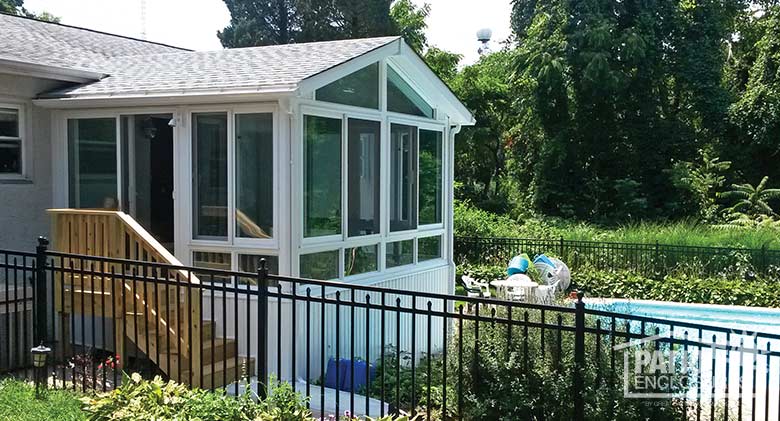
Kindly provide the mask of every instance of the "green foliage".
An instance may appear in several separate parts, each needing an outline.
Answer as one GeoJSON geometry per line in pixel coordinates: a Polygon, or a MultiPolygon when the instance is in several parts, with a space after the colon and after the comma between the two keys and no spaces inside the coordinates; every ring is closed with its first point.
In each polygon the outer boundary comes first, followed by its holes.
{"type": "Polygon", "coordinates": [[[730,209],[731,212],[738,213],[743,213],[751,217],[768,216],[776,216],[776,214],[769,204],[770,200],[780,199],[780,189],[767,188],[768,178],[766,175],[756,187],[749,184],[735,184],[731,186],[732,190],[728,191],[723,194],[723,198],[737,201],[730,209]]]}
{"type": "Polygon", "coordinates": [[[255,402],[249,392],[237,397],[229,397],[222,391],[214,392],[196,389],[191,390],[187,386],[170,381],[166,383],[159,376],[150,381],[143,380],[139,374],[134,374],[130,377],[125,375],[121,386],[113,391],[95,396],[82,398],[85,410],[92,421],[130,421],[168,419],[175,420],[222,421],[260,420],[305,421],[312,416],[306,408],[305,401],[300,395],[294,392],[289,384],[272,382],[267,400],[255,402]]]}
{"type": "MultiPolygon", "coordinates": [[[[392,348],[386,351],[384,360],[377,366],[377,378],[372,385],[372,395],[378,396],[381,389],[382,376],[385,375],[385,395],[389,402],[395,403],[398,397],[402,409],[410,411],[413,393],[419,411],[423,413],[431,406],[434,419],[493,420],[543,419],[550,420],[571,420],[574,412],[572,399],[573,335],[561,335],[559,348],[555,332],[547,330],[542,342],[540,329],[518,326],[512,327],[512,341],[508,340],[506,324],[483,322],[479,324],[479,339],[476,338],[474,321],[464,321],[450,340],[446,366],[442,354],[422,358],[415,367],[413,388],[410,356],[402,353],[400,361],[392,348]],[[442,381],[445,368],[447,372],[447,414],[441,414],[445,388],[442,381]],[[462,386],[464,413],[456,414],[459,398],[457,394],[462,386]],[[400,379],[400,395],[396,395],[395,384],[396,378],[400,379]],[[429,379],[432,387],[429,402],[427,387],[429,379]],[[463,366],[458,365],[462,356],[463,366]],[[432,375],[428,379],[429,366],[432,375]]],[[[618,420],[622,421],[671,418],[674,414],[671,400],[658,400],[651,406],[640,400],[623,398],[619,379],[614,390],[597,381],[597,372],[602,373],[602,381],[609,366],[609,352],[596,353],[594,341],[587,341],[586,355],[599,356],[588,360],[584,371],[585,385],[592,385],[585,392],[588,420],[618,420]]],[[[507,318],[505,307],[498,306],[490,310],[484,309],[479,313],[485,317],[507,318]]],[[[512,317],[527,317],[530,323],[540,323],[541,315],[537,310],[530,310],[525,314],[512,317]]],[[[573,321],[570,314],[562,314],[562,325],[571,325],[573,321]]],[[[617,365],[614,379],[621,378],[621,364],[617,365]]],[[[548,313],[547,324],[555,316],[548,313]]]]}
{"type": "Polygon", "coordinates": [[[30,11],[23,7],[24,0],[0,0],[0,13],[4,13],[23,16],[49,22],[59,23],[60,18],[45,11],[37,14],[30,11]]]}
{"type": "Polygon", "coordinates": [[[427,28],[426,20],[430,12],[430,5],[424,2],[419,8],[410,0],[395,0],[390,9],[390,17],[395,29],[396,33],[404,37],[405,41],[416,51],[420,54],[427,46],[427,38],[425,32],[427,28]]]}
{"type": "Polygon", "coordinates": [[[577,287],[585,290],[588,296],[606,298],[621,298],[695,303],[768,307],[780,307],[780,296],[777,292],[777,283],[773,281],[761,280],[746,281],[741,279],[733,280],[718,278],[702,279],[698,277],[681,274],[670,275],[658,280],[641,276],[629,271],[601,271],[583,268],[572,273],[572,278],[577,287]]]}
{"type": "Polygon", "coordinates": [[[699,149],[700,158],[698,162],[678,162],[672,169],[672,180],[676,186],[688,192],[692,198],[692,204],[698,208],[701,220],[707,222],[714,222],[718,220],[720,207],[717,201],[727,177],[723,175],[731,166],[731,161],[722,161],[707,150],[699,149]]]}
{"type": "Polygon", "coordinates": [[[65,421],[79,421],[87,419],[81,409],[81,404],[77,396],[70,391],[54,390],[45,391],[42,399],[35,399],[35,392],[32,384],[13,379],[5,379],[0,382],[0,419],[5,420],[32,421],[48,421],[52,420],[65,421]]]}
{"type": "MultiPolygon", "coordinates": [[[[587,223],[548,217],[525,217],[516,221],[507,216],[495,214],[478,208],[467,202],[455,202],[454,226],[455,236],[476,237],[494,237],[556,239],[634,243],[658,243],[686,246],[704,246],[760,249],[764,247],[771,249],[780,249],[780,225],[771,221],[757,223],[752,219],[748,226],[728,225],[711,225],[693,219],[670,222],[639,222],[607,227],[587,223]]],[[[506,256],[507,260],[513,256],[506,256]]]]}

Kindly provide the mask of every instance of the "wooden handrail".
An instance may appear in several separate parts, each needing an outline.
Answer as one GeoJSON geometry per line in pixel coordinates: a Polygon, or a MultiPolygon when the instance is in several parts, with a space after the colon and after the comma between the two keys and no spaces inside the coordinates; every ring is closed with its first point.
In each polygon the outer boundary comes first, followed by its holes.
{"type": "MultiPolygon", "coordinates": [[[[174,256],[134,219],[122,211],[94,209],[51,209],[47,212],[52,216],[52,249],[65,253],[132,260],[142,262],[164,263],[176,266],[183,266],[181,262],[174,256]]],[[[185,291],[184,301],[179,304],[191,314],[184,318],[188,321],[182,324],[176,320],[181,312],[177,310],[173,320],[160,316],[160,309],[157,302],[137,293],[131,293],[137,304],[147,309],[150,316],[164,330],[178,337],[181,355],[191,358],[193,370],[192,375],[195,383],[200,377],[201,363],[200,359],[201,347],[196,345],[201,343],[201,301],[199,288],[189,288],[190,294],[185,291]]],[[[200,280],[189,271],[178,269],[172,273],[177,275],[177,281],[189,282],[189,285],[200,286],[200,280]]],[[[103,267],[103,273],[124,273],[126,265],[101,263],[103,267]]],[[[125,281],[122,287],[129,291],[129,282],[125,281]]],[[[118,329],[122,329],[125,322],[124,317],[118,329]]],[[[178,288],[168,286],[163,288],[175,288],[178,293],[178,288]]]]}

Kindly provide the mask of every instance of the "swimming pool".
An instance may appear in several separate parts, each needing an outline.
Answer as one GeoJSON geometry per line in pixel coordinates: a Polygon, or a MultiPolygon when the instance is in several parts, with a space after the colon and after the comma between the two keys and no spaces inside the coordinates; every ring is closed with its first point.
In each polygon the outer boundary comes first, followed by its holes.
{"type": "MultiPolygon", "coordinates": [[[[673,330],[668,324],[648,322],[646,326],[636,321],[631,321],[630,330],[636,334],[645,326],[645,336],[654,334],[657,327],[661,336],[673,336],[679,339],[685,338],[704,344],[713,344],[712,348],[705,346],[691,349],[691,365],[697,374],[695,384],[686,395],[689,400],[707,408],[714,406],[728,407],[732,419],[780,419],[780,402],[777,398],[780,394],[780,359],[776,350],[780,349],[780,309],[638,300],[585,298],[586,308],[614,313],[626,314],[628,318],[616,325],[622,330],[624,321],[630,321],[632,316],[646,317],[695,324],[695,328],[675,325],[673,330]],[[773,356],[768,352],[775,349],[773,356]]],[[[609,324],[611,316],[604,316],[601,323],[609,324]]]]}
{"type": "Polygon", "coordinates": [[[752,331],[780,335],[780,309],[752,307],[701,304],[655,301],[616,299],[585,299],[586,308],[647,317],[680,321],[724,328],[735,331],[752,331]]]}

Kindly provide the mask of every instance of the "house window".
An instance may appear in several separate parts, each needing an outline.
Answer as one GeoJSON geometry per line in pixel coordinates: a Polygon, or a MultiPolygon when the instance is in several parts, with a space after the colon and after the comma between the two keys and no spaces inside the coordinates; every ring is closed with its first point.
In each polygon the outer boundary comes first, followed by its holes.
{"type": "MultiPolygon", "coordinates": [[[[232,259],[230,253],[198,251],[193,251],[193,266],[199,268],[229,271],[232,269],[232,259]]],[[[231,283],[231,277],[226,275],[213,272],[203,272],[199,273],[195,271],[195,275],[202,281],[206,282],[221,283],[231,283]]]]}
{"type": "Polygon", "coordinates": [[[370,245],[345,249],[345,269],[345,276],[355,275],[377,271],[378,269],[378,245],[370,245]]]}
{"type": "Polygon", "coordinates": [[[300,277],[310,279],[326,280],[339,278],[339,250],[328,251],[316,253],[306,254],[300,256],[300,265],[299,269],[300,277]]]}
{"type": "Polygon", "coordinates": [[[441,236],[435,236],[431,237],[427,237],[418,239],[418,262],[429,260],[437,259],[441,258],[442,254],[441,249],[441,236]]]}
{"type": "MultiPolygon", "coordinates": [[[[266,261],[268,272],[270,274],[278,275],[279,271],[279,264],[277,256],[261,255],[239,254],[238,257],[238,268],[239,272],[257,273],[260,266],[261,259],[265,259],[266,261]]],[[[242,277],[238,280],[240,284],[257,285],[257,276],[252,277],[242,277]]]]}
{"type": "Polygon", "coordinates": [[[71,119],[67,120],[68,139],[69,207],[76,208],[118,209],[117,178],[117,131],[115,118],[92,118],[88,119],[71,119]]]}
{"type": "Polygon", "coordinates": [[[391,66],[387,66],[387,107],[388,111],[431,118],[434,118],[434,110],[391,66]]]}
{"type": "Polygon", "coordinates": [[[193,164],[194,232],[196,238],[219,239],[226,239],[228,234],[228,188],[227,153],[228,149],[227,140],[227,113],[202,113],[193,115],[193,164]]]}
{"type": "Polygon", "coordinates": [[[236,225],[236,236],[247,238],[262,238],[267,239],[273,237],[274,172],[273,135],[273,113],[258,113],[256,114],[239,114],[235,116],[236,172],[236,207],[235,211],[236,225]]]}
{"type": "Polygon", "coordinates": [[[20,110],[19,108],[7,108],[0,105],[0,175],[5,174],[11,174],[22,175],[22,132],[20,110]]]}
{"type": "Polygon", "coordinates": [[[419,133],[419,225],[432,224],[438,224],[442,223],[442,133],[437,131],[423,130],[421,129],[419,133]]]}
{"type": "Polygon", "coordinates": [[[417,128],[412,126],[391,124],[391,137],[390,164],[391,168],[390,191],[390,230],[394,232],[416,229],[417,225],[417,128]]]}
{"type": "Polygon", "coordinates": [[[391,268],[411,264],[413,263],[413,240],[409,240],[399,241],[398,242],[388,243],[386,249],[386,267],[391,268]]]}
{"type": "Polygon", "coordinates": [[[316,237],[341,234],[341,154],[342,120],[306,115],[304,119],[304,228],[304,237],[316,237]]]}
{"type": "Polygon", "coordinates": [[[317,90],[315,96],[317,100],[366,108],[379,109],[379,63],[375,63],[348,75],[317,90]]]}
{"type": "Polygon", "coordinates": [[[380,122],[355,119],[348,119],[347,168],[348,215],[347,223],[348,233],[350,237],[375,234],[379,233],[380,168],[380,122]]]}

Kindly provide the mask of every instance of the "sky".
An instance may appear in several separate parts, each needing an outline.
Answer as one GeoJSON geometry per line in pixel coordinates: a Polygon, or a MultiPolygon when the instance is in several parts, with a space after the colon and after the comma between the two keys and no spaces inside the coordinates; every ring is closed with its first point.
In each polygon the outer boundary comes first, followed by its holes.
{"type": "MultiPolygon", "coordinates": [[[[499,49],[499,43],[509,36],[510,0],[413,0],[419,5],[425,1],[431,5],[428,33],[429,44],[464,55],[463,65],[473,63],[478,57],[477,50],[476,31],[485,27],[491,28],[494,34],[492,48],[499,49]]],[[[228,24],[230,17],[227,9],[222,0],[146,0],[146,39],[167,44],[198,50],[213,50],[222,48],[215,33],[228,24]]],[[[26,9],[36,12],[46,11],[60,17],[62,23],[127,36],[142,37],[141,0],[24,0],[26,9]]]]}

